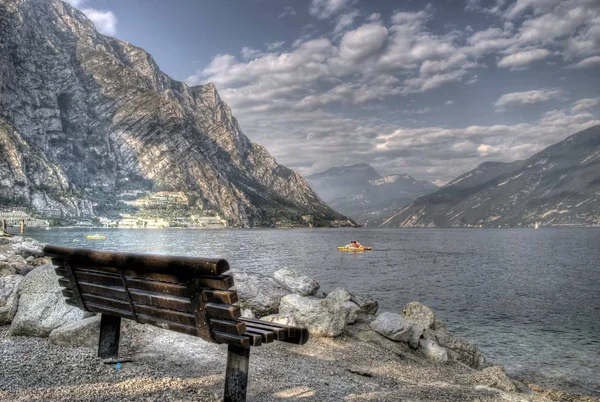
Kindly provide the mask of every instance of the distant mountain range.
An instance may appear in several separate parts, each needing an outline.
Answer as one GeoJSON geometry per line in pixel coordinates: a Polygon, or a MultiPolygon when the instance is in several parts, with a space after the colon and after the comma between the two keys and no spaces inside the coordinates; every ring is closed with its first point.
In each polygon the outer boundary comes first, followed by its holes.
{"type": "Polygon", "coordinates": [[[64,218],[106,216],[133,211],[119,197],[129,192],[157,193],[163,191],[184,192],[185,206],[175,211],[165,208],[161,213],[176,217],[207,212],[217,212],[233,226],[255,226],[270,225],[276,220],[311,215],[317,224],[328,224],[331,220],[345,219],[322,202],[299,174],[277,163],[265,148],[249,140],[213,84],[190,87],[167,76],[145,50],[123,41],[97,33],[93,23],[81,12],[60,0],[0,0],[0,206],[21,206],[37,210],[42,216],[64,218]]]}
{"type": "Polygon", "coordinates": [[[314,174],[306,177],[312,189],[335,210],[351,217],[358,222],[370,226],[376,226],[389,217],[401,207],[408,204],[420,196],[436,191],[439,188],[429,181],[418,181],[407,175],[392,175],[382,176],[371,166],[367,164],[356,164],[347,166],[333,167],[323,172],[314,174]]]}
{"type": "Polygon", "coordinates": [[[396,212],[393,216],[383,223],[383,227],[454,227],[477,226],[533,226],[537,221],[543,226],[578,225],[587,226],[600,224],[600,126],[595,126],[570,136],[563,141],[549,147],[526,160],[507,163],[486,163],[452,181],[438,191],[420,198],[396,212]]]}

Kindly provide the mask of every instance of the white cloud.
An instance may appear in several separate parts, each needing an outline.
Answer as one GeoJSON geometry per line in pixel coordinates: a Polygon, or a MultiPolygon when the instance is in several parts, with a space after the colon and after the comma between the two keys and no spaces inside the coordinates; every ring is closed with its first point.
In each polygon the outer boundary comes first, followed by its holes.
{"type": "Polygon", "coordinates": [[[250,60],[255,58],[259,56],[261,53],[259,50],[244,46],[241,50],[241,54],[244,60],[250,60]]]}
{"type": "Polygon", "coordinates": [[[544,88],[542,89],[520,92],[508,93],[503,95],[496,101],[495,106],[497,111],[504,111],[507,109],[540,103],[563,98],[564,92],[557,88],[548,89],[544,88]]]}
{"type": "Polygon", "coordinates": [[[454,101],[450,100],[449,100],[445,102],[445,105],[448,106],[454,104],[454,101]]]}
{"type": "MultiPolygon", "coordinates": [[[[357,10],[352,10],[348,12],[343,14],[338,17],[336,25],[333,32],[336,34],[340,33],[353,24],[355,19],[360,16],[360,12],[357,10]]],[[[373,20],[376,21],[378,20],[373,20]]]]}
{"type": "Polygon", "coordinates": [[[548,57],[552,53],[545,49],[533,49],[531,50],[519,51],[504,57],[497,63],[499,67],[514,69],[521,68],[528,66],[536,61],[542,60],[548,57]]]}
{"type": "Polygon", "coordinates": [[[600,97],[595,98],[589,98],[581,99],[575,102],[571,109],[571,113],[580,113],[585,111],[594,110],[595,108],[596,112],[600,107],[600,97]]]}
{"type": "Polygon", "coordinates": [[[86,6],[89,0],[65,0],[66,2],[79,9],[92,21],[99,32],[104,34],[114,36],[117,32],[117,23],[118,21],[116,15],[112,11],[106,10],[100,10],[86,6]]]}
{"type": "Polygon", "coordinates": [[[600,65],[600,56],[591,56],[576,63],[568,67],[573,68],[580,69],[591,68],[600,65]]]}
{"type": "Polygon", "coordinates": [[[331,17],[337,14],[346,8],[355,1],[353,0],[312,0],[309,9],[309,13],[314,16],[320,19],[326,19],[331,17]]]}
{"type": "Polygon", "coordinates": [[[296,10],[292,7],[291,6],[287,6],[284,10],[278,17],[278,18],[282,18],[290,16],[293,16],[297,14],[296,10]]]}
{"type": "Polygon", "coordinates": [[[285,44],[285,41],[275,41],[277,42],[273,42],[267,43],[265,44],[268,51],[271,51],[279,49],[285,44]]]}
{"type": "Polygon", "coordinates": [[[339,49],[342,59],[357,62],[361,62],[379,53],[388,39],[388,30],[379,23],[375,22],[363,25],[357,29],[345,33],[341,40],[339,49]]]}

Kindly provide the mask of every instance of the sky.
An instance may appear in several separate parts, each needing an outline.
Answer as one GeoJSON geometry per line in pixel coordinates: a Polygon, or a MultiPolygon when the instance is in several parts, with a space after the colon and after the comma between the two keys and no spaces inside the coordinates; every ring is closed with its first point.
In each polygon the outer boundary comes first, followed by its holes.
{"type": "Polygon", "coordinates": [[[528,157],[571,134],[600,123],[600,0],[439,0],[435,1],[325,0],[67,0],[88,15],[99,31],[147,49],[165,73],[192,86],[213,82],[250,140],[265,146],[277,161],[305,175],[343,164],[369,163],[382,174],[405,174],[443,184],[486,161],[511,161],[528,157]]]}

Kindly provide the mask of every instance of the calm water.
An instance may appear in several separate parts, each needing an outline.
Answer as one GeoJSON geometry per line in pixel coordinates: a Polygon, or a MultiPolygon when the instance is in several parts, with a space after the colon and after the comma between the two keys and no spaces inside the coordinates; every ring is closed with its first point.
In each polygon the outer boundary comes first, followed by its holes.
{"type": "Polygon", "coordinates": [[[29,230],[29,235],[45,242],[80,247],[227,258],[234,269],[267,272],[287,266],[317,278],[326,292],[342,285],[350,290],[370,293],[380,302],[380,311],[399,312],[409,301],[419,301],[431,307],[455,334],[470,340],[482,349],[488,360],[505,365],[509,373],[547,386],[594,395],[600,394],[600,229],[438,229],[406,230],[350,229],[288,230],[93,230],[55,229],[44,231],[29,230]],[[355,254],[337,252],[336,247],[357,238],[365,245],[374,245],[375,251],[355,254]],[[99,232],[108,236],[106,241],[84,241],[84,235],[99,232]]]}

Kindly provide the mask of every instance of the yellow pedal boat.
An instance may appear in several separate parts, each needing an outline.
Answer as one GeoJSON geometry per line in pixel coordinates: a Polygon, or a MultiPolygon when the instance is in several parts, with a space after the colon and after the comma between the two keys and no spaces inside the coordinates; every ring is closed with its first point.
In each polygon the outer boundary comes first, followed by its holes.
{"type": "Polygon", "coordinates": [[[107,236],[95,234],[93,235],[88,235],[85,237],[87,241],[88,240],[105,240],[107,236]]]}
{"type": "Polygon", "coordinates": [[[372,247],[357,247],[359,248],[353,247],[349,247],[345,246],[343,247],[337,247],[338,251],[347,251],[351,252],[364,251],[368,251],[372,250],[372,247]]]}

